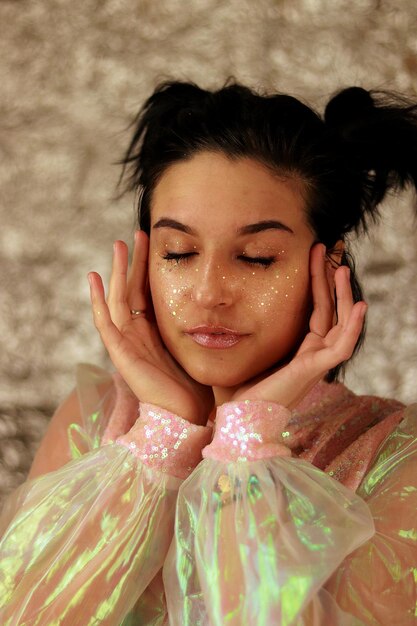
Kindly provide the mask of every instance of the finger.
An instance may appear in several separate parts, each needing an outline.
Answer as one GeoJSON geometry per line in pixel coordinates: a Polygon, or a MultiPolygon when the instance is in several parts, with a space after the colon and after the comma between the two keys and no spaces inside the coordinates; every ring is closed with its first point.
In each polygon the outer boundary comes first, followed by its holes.
{"type": "Polygon", "coordinates": [[[93,319],[96,327],[106,347],[112,337],[120,341],[120,334],[111,317],[110,311],[105,299],[105,292],[102,280],[99,274],[95,272],[91,272],[88,274],[88,278],[90,285],[90,297],[92,305],[93,319]],[[112,331],[114,327],[116,334],[112,331]]]}
{"type": "Polygon", "coordinates": [[[113,248],[113,256],[112,269],[109,288],[108,299],[108,305],[111,317],[113,321],[119,329],[130,319],[130,309],[127,302],[127,289],[126,285],[128,261],[128,249],[126,244],[122,241],[115,241],[113,248]]]}
{"type": "Polygon", "coordinates": [[[354,304],[350,280],[350,271],[349,267],[344,266],[339,268],[338,268],[335,274],[336,293],[337,303],[337,316],[338,324],[345,326],[348,324],[354,304]]]}
{"type": "Polygon", "coordinates": [[[100,275],[95,272],[90,272],[88,275],[88,281],[90,284],[90,296],[92,308],[94,324],[101,335],[101,330],[109,321],[113,324],[108,306],[106,300],[106,295],[104,289],[103,282],[100,275]]]}
{"type": "Polygon", "coordinates": [[[146,310],[148,307],[148,295],[147,297],[148,287],[147,283],[148,275],[148,260],[149,240],[146,234],[142,231],[135,231],[135,238],[132,262],[127,283],[127,299],[130,309],[146,310]]]}
{"type": "Polygon", "coordinates": [[[333,326],[334,310],[334,303],[331,289],[329,283],[328,274],[326,268],[325,253],[326,247],[322,244],[316,244],[311,251],[311,275],[312,281],[313,313],[310,322],[310,327],[311,331],[320,336],[324,337],[333,326]]]}
{"type": "Polygon", "coordinates": [[[356,303],[352,306],[349,318],[333,345],[329,348],[332,354],[332,360],[333,364],[329,367],[334,367],[340,363],[349,359],[352,355],[363,328],[367,309],[367,306],[365,302],[361,301],[356,303]]]}
{"type": "Polygon", "coordinates": [[[332,324],[333,326],[337,324],[336,300],[335,285],[335,280],[334,280],[336,268],[340,266],[335,266],[333,261],[330,256],[326,255],[325,260],[326,275],[333,309],[332,324]]]}

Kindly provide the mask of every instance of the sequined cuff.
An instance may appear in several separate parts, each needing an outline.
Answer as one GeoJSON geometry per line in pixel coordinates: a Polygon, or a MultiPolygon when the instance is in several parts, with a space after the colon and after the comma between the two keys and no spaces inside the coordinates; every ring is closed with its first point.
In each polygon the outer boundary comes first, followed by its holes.
{"type": "Polygon", "coordinates": [[[212,442],[203,449],[203,458],[210,458],[225,462],[234,461],[244,461],[259,460],[276,456],[291,456],[291,452],[285,445],[277,442],[282,439],[282,433],[291,415],[290,411],[282,405],[265,401],[247,401],[226,403],[217,408],[214,437],[212,442]]]}
{"type": "Polygon", "coordinates": [[[116,443],[126,447],[147,466],[162,472],[181,478],[187,478],[202,459],[201,450],[210,441],[213,428],[195,425],[175,414],[151,404],[139,403],[139,417],[128,433],[116,439],[116,443]]]}

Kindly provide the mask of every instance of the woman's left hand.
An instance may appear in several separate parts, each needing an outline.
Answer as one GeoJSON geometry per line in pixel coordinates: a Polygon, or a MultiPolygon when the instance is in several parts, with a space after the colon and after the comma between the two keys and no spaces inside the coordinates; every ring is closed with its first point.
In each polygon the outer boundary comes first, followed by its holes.
{"type": "Polygon", "coordinates": [[[306,394],[328,371],[349,358],[352,354],[363,327],[367,306],[363,301],[354,303],[350,283],[350,269],[343,265],[335,270],[328,266],[329,262],[325,257],[325,245],[317,244],[312,248],[310,263],[312,280],[313,310],[309,325],[309,331],[292,360],[267,377],[263,377],[260,381],[247,384],[235,393],[233,400],[265,400],[278,403],[290,409],[294,408],[306,394]],[[336,302],[334,300],[334,287],[336,291],[336,302]],[[336,318],[336,304],[337,302],[337,321],[336,318]]]}

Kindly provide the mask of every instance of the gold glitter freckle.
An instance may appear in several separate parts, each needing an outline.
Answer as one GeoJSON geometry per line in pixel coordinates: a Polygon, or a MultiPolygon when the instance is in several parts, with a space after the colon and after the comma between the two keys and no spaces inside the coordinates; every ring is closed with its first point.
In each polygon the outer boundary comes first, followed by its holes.
{"type": "Polygon", "coordinates": [[[286,279],[289,279],[291,277],[288,275],[287,274],[286,279]]]}
{"type": "Polygon", "coordinates": [[[252,275],[255,275],[257,273],[253,272],[252,271],[252,275]]]}
{"type": "Polygon", "coordinates": [[[224,280],[227,278],[224,276],[222,276],[222,279],[224,280]]]}
{"type": "Polygon", "coordinates": [[[176,316],[176,311],[173,311],[172,314],[174,316],[176,316]]]}
{"type": "Polygon", "coordinates": [[[298,271],[298,269],[293,270],[295,271],[296,274],[298,271]]]}
{"type": "Polygon", "coordinates": [[[284,431],[283,433],[282,431],[282,435],[281,433],[282,438],[285,438],[289,436],[290,435],[289,431],[284,431]]]}
{"type": "Polygon", "coordinates": [[[285,294],[285,297],[288,298],[288,294],[285,294]]]}

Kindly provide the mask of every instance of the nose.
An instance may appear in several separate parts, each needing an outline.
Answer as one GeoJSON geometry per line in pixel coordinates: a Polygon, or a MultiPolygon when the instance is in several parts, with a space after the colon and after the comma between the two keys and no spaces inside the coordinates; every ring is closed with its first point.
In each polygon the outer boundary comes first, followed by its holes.
{"type": "Polygon", "coordinates": [[[218,307],[225,307],[229,306],[234,302],[235,294],[232,277],[227,275],[224,269],[219,264],[209,263],[198,272],[192,292],[192,300],[204,308],[211,309],[218,307]]]}

